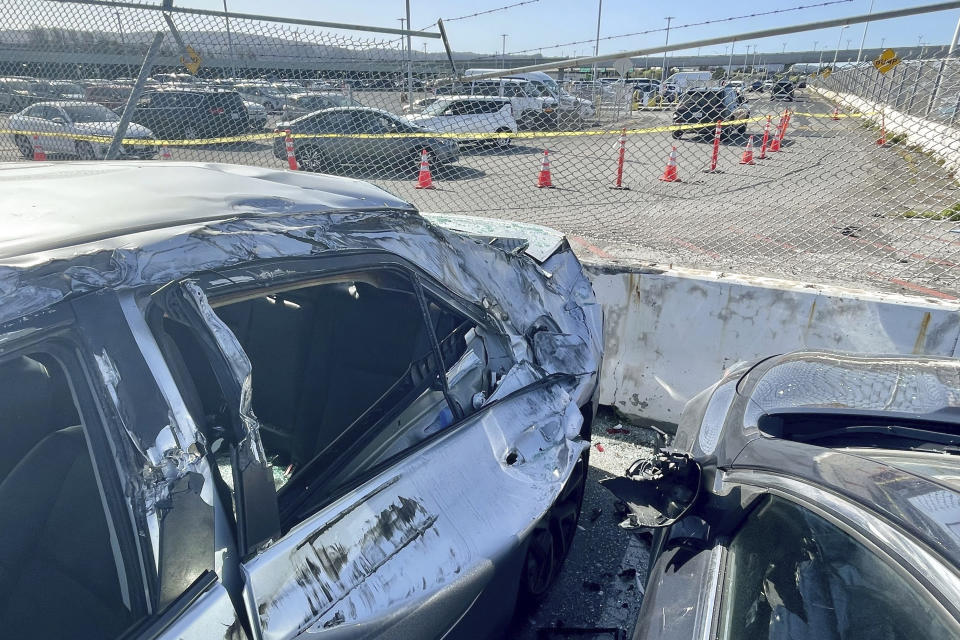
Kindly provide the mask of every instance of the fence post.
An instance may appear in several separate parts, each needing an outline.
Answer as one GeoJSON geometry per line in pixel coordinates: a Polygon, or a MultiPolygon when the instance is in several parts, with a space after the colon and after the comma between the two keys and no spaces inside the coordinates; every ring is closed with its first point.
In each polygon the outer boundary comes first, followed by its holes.
{"type": "Polygon", "coordinates": [[[958,110],[960,110],[960,92],[958,92],[957,98],[956,98],[953,111],[950,118],[949,124],[951,127],[954,123],[958,110]]]}
{"type": "Polygon", "coordinates": [[[158,30],[147,52],[134,86],[129,96],[117,127],[117,130],[104,158],[108,160],[116,159],[121,145],[121,141],[125,137],[127,129],[146,82],[151,72],[153,64],[159,52],[165,33],[158,30]]]}
{"type": "Polygon", "coordinates": [[[909,114],[913,106],[916,96],[919,85],[920,78],[922,74],[922,60],[918,65],[918,69],[916,78],[914,84],[906,110],[906,113],[909,114]]]}
{"type": "Polygon", "coordinates": [[[942,79],[942,75],[945,67],[946,61],[945,59],[941,59],[939,66],[937,75],[931,95],[926,107],[924,114],[925,117],[929,115],[933,107],[938,94],[942,79]]]}

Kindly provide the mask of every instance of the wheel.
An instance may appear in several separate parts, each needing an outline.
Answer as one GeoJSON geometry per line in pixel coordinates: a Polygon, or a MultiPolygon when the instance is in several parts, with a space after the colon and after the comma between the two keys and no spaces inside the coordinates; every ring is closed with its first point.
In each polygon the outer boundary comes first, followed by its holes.
{"type": "MultiPolygon", "coordinates": [[[[509,147],[512,143],[512,139],[508,137],[500,137],[494,139],[494,146],[500,149],[505,149],[509,147]]],[[[508,134],[512,132],[508,129],[501,128],[496,131],[496,133],[501,134],[508,134]]]]}
{"type": "Polygon", "coordinates": [[[266,101],[268,102],[263,103],[263,105],[264,109],[268,112],[273,112],[274,110],[274,106],[272,102],[266,101]]]}
{"type": "Polygon", "coordinates": [[[680,139],[682,136],[683,132],[680,130],[676,130],[672,132],[672,137],[675,139],[680,139]]]}
{"type": "Polygon", "coordinates": [[[301,170],[315,172],[326,173],[330,171],[330,163],[323,153],[316,146],[306,146],[297,150],[295,155],[301,170]]]}
{"type": "Polygon", "coordinates": [[[79,141],[75,144],[77,155],[80,160],[95,160],[96,158],[92,145],[88,142],[84,141],[79,141]]]}
{"type": "Polygon", "coordinates": [[[746,134],[747,128],[745,124],[744,125],[740,125],[737,130],[738,134],[738,135],[743,136],[746,134]]]}
{"type": "Polygon", "coordinates": [[[587,451],[578,460],[571,474],[547,515],[535,528],[531,535],[521,572],[518,605],[520,609],[532,609],[545,598],[558,575],[572,544],[581,510],[587,474],[587,451]]]}
{"type": "Polygon", "coordinates": [[[21,135],[16,135],[14,138],[15,143],[21,155],[27,159],[32,159],[34,154],[32,142],[25,136],[21,135]]]}

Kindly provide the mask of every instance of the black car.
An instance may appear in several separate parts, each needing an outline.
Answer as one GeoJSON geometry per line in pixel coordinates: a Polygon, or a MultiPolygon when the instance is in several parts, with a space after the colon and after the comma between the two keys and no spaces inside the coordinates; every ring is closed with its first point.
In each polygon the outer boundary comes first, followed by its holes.
{"type": "Polygon", "coordinates": [[[755,80],[749,85],[748,89],[749,91],[758,92],[762,90],[763,86],[763,81],[759,80],[755,80]]]}
{"type": "MultiPolygon", "coordinates": [[[[716,122],[745,119],[749,117],[750,112],[744,98],[732,87],[723,87],[719,88],[690,89],[681,96],[679,104],[673,114],[673,124],[678,125],[705,124],[702,128],[687,128],[675,130],[671,133],[675,139],[679,139],[685,131],[693,130],[699,134],[703,134],[713,130],[716,122]]],[[[746,130],[746,124],[736,125],[736,133],[743,134],[746,130]]]]}
{"type": "Polygon", "coordinates": [[[914,638],[943,639],[960,637],[960,365],[959,359],[912,356],[867,357],[825,352],[796,352],[755,363],[734,365],[720,381],[691,400],[684,409],[673,444],[629,469],[627,476],[602,482],[628,503],[629,525],[654,527],[650,572],[634,639],[726,638],[914,638]]]}
{"type": "Polygon", "coordinates": [[[790,101],[794,101],[794,85],[792,82],[785,80],[777,81],[772,87],[771,92],[771,100],[782,99],[790,101]]]}
{"type": "Polygon", "coordinates": [[[159,137],[165,139],[187,139],[210,138],[238,135],[249,131],[248,113],[238,92],[201,89],[162,89],[144,92],[137,106],[132,120],[149,128],[159,137]]]}

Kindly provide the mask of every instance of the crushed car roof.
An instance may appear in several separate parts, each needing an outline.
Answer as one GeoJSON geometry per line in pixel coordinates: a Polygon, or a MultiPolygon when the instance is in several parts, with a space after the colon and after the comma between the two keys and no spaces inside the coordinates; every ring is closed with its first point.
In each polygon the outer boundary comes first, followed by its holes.
{"type": "Polygon", "coordinates": [[[0,261],[43,251],[79,245],[155,229],[255,215],[288,214],[299,212],[352,211],[398,209],[416,212],[413,206],[366,182],[345,178],[289,172],[246,166],[205,163],[123,162],[0,164],[0,261]]]}

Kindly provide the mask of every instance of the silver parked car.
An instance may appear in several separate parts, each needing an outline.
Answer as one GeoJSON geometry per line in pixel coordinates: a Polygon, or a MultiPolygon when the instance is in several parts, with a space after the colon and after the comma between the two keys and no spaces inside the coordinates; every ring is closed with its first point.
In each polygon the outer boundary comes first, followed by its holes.
{"type": "MultiPolygon", "coordinates": [[[[293,135],[295,156],[301,167],[308,170],[326,172],[335,171],[346,165],[364,168],[398,168],[405,172],[415,170],[419,165],[422,151],[427,150],[431,162],[446,164],[459,160],[459,148],[455,140],[438,136],[438,132],[419,127],[403,118],[383,110],[363,107],[343,107],[322,110],[289,122],[281,122],[276,125],[277,133],[288,129],[293,135]]],[[[274,140],[273,150],[276,158],[286,159],[285,140],[281,135],[274,140]]]]}
{"type": "Polygon", "coordinates": [[[361,181],[262,168],[204,163],[101,162],[2,166],[0,259],[0,508],[5,517],[0,548],[0,618],[7,637],[142,638],[193,640],[216,638],[484,638],[503,631],[518,599],[528,604],[544,596],[570,546],[581,507],[602,349],[602,314],[587,278],[562,235],[545,228],[460,216],[422,216],[411,205],[361,181]]]}
{"type": "MultiPolygon", "coordinates": [[[[77,101],[37,102],[9,118],[9,127],[13,132],[14,143],[25,158],[32,158],[34,153],[33,136],[38,134],[38,141],[46,153],[75,156],[83,160],[103,159],[117,130],[120,117],[115,112],[98,103],[77,101]]],[[[142,140],[144,144],[137,142],[124,144],[119,152],[125,157],[151,158],[157,154],[157,146],[148,143],[156,140],[149,128],[130,122],[125,135],[126,140],[142,140]]]]}

